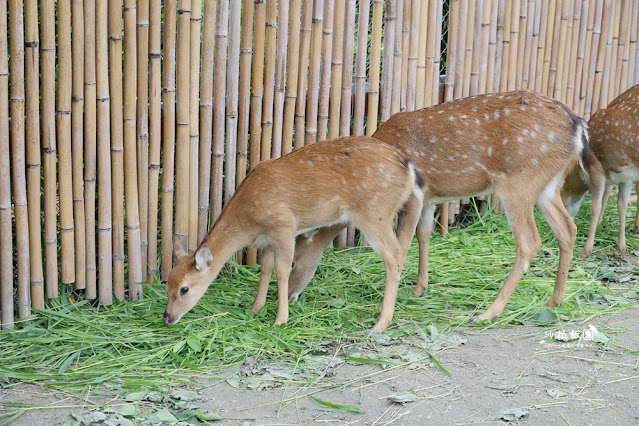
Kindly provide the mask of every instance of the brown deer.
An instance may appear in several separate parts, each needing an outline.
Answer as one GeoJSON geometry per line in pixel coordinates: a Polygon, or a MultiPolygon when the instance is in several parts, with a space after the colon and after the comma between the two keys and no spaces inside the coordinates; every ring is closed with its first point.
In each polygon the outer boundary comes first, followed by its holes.
{"type": "MultiPolygon", "coordinates": [[[[532,211],[536,204],[556,235],[560,246],[559,266],[553,294],[546,306],[556,306],[564,301],[567,277],[577,231],[574,222],[562,203],[560,192],[567,171],[588,153],[588,139],[585,122],[560,102],[527,90],[475,96],[416,111],[395,114],[374,133],[374,137],[393,145],[412,160],[426,180],[423,209],[417,228],[417,236],[420,247],[418,281],[413,293],[420,297],[428,286],[428,247],[434,221],[435,205],[445,201],[495,192],[500,198],[516,242],[516,260],[511,272],[492,305],[478,317],[474,321],[493,319],[501,313],[515,288],[541,246],[541,242],[532,211]]],[[[289,299],[295,300],[310,280],[325,248],[339,230],[334,227],[320,230],[311,241],[300,236],[297,242],[295,260],[289,281],[289,299]]]]}
{"type": "Polygon", "coordinates": [[[286,323],[288,318],[288,281],[294,255],[296,235],[303,235],[310,241],[317,229],[352,224],[360,228],[377,253],[382,257],[386,270],[386,286],[380,314],[373,331],[382,332],[392,319],[401,270],[419,217],[423,198],[423,179],[416,170],[414,164],[392,146],[368,137],[350,137],[321,142],[299,149],[279,159],[260,163],[249,174],[225,207],[209,232],[193,254],[184,254],[177,248],[178,261],[167,280],[168,303],[163,319],[166,324],[174,324],[197,303],[228,259],[240,249],[252,245],[263,249],[260,283],[252,311],[258,313],[265,304],[269,282],[274,268],[278,281],[278,306],[275,325],[286,323]],[[393,231],[393,218],[399,212],[403,222],[396,235],[393,231]]]}
{"type": "Polygon", "coordinates": [[[617,206],[620,218],[620,223],[617,247],[618,254],[624,254],[626,250],[625,227],[626,213],[633,182],[639,180],[639,84],[617,97],[607,108],[598,111],[589,119],[590,146],[591,150],[585,162],[585,171],[575,167],[567,178],[562,193],[562,199],[573,217],[578,211],[585,194],[589,188],[592,195],[592,216],[588,236],[580,257],[587,257],[592,253],[597,226],[601,222],[612,185],[619,184],[617,206]]]}

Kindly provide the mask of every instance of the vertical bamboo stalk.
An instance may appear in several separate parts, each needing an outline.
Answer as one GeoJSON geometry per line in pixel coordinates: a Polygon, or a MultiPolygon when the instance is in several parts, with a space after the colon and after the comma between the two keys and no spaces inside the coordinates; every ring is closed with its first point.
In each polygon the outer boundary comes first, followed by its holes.
{"type": "MultiPolygon", "coordinates": [[[[495,73],[496,50],[497,36],[498,0],[485,0],[485,7],[489,9],[488,14],[489,23],[488,40],[488,55],[486,73],[485,92],[488,93],[492,92],[494,87],[495,73]]],[[[481,85],[481,78],[480,83],[481,85]]]]}
{"type": "MultiPolygon", "coordinates": [[[[384,44],[385,48],[383,53],[382,64],[381,97],[380,101],[381,105],[380,124],[386,121],[391,115],[391,109],[393,85],[394,52],[396,31],[395,26],[397,18],[397,12],[396,8],[397,4],[396,0],[390,0],[387,4],[387,8],[385,13],[384,44]]],[[[417,95],[421,105],[423,106],[425,79],[425,46],[423,46],[423,52],[422,79],[421,91],[417,95]]],[[[425,26],[424,28],[424,45],[425,43],[425,26]]],[[[428,12],[425,9],[424,15],[428,12]]]]}
{"type": "Polygon", "coordinates": [[[190,77],[190,32],[191,0],[179,0],[177,22],[177,51],[176,114],[176,132],[175,173],[176,177],[175,188],[176,201],[175,214],[175,238],[179,240],[183,247],[188,248],[190,193],[189,189],[190,177],[190,165],[189,161],[190,153],[190,77]]]}
{"type": "MultiPolygon", "coordinates": [[[[214,103],[213,114],[213,146],[211,192],[210,197],[211,213],[210,222],[212,225],[219,215],[222,209],[223,191],[223,176],[225,141],[224,133],[226,102],[226,73],[228,38],[228,22],[229,0],[222,0],[218,2],[216,14],[216,19],[215,76],[213,91],[213,99],[214,103]]],[[[259,139],[257,139],[255,144],[259,145],[259,139]]]]}
{"type": "Polygon", "coordinates": [[[13,195],[17,257],[17,274],[18,308],[19,318],[24,318],[31,313],[30,288],[29,229],[26,180],[25,153],[24,115],[25,107],[24,72],[24,34],[22,1],[12,0],[9,2],[10,54],[10,64],[11,68],[10,80],[11,90],[10,97],[11,129],[10,133],[13,195]]]}
{"type": "Polygon", "coordinates": [[[312,29],[310,43],[310,57],[309,68],[308,89],[306,101],[306,116],[305,139],[305,145],[314,144],[317,139],[317,119],[319,96],[320,74],[321,46],[323,23],[324,0],[314,0],[313,11],[312,29]]]}
{"type": "Polygon", "coordinates": [[[162,86],[163,114],[162,137],[163,141],[162,206],[162,279],[166,280],[172,268],[173,234],[173,221],[175,154],[175,121],[176,77],[175,73],[176,57],[176,24],[177,4],[176,0],[164,0],[164,29],[162,86]]]}
{"type": "Polygon", "coordinates": [[[544,61],[547,27],[549,19],[549,13],[548,8],[549,4],[549,0],[542,0],[542,2],[538,5],[541,10],[536,14],[540,15],[539,36],[535,63],[532,65],[535,67],[534,76],[534,83],[529,83],[531,89],[541,93],[542,82],[544,61]]]}
{"type": "MultiPolygon", "coordinates": [[[[288,35],[289,17],[289,12],[290,6],[289,2],[280,2],[278,12],[277,47],[277,52],[275,78],[275,89],[272,148],[271,158],[280,158],[282,151],[282,140],[284,121],[285,85],[287,69],[286,65],[288,54],[288,45],[289,39],[288,35]]],[[[300,1],[294,3],[301,5],[300,1]]]]}
{"type": "Polygon", "coordinates": [[[142,281],[148,282],[149,264],[148,260],[149,244],[148,237],[149,231],[148,227],[149,205],[149,25],[149,6],[149,0],[139,0],[137,4],[137,79],[136,134],[137,140],[136,149],[138,185],[138,190],[140,229],[140,234],[142,277],[142,281]]]}
{"type": "Polygon", "coordinates": [[[487,77],[489,58],[489,50],[490,28],[491,0],[481,0],[482,5],[481,12],[482,13],[480,38],[481,46],[479,56],[478,73],[479,71],[477,93],[486,93],[487,77]]]}
{"type": "Polygon", "coordinates": [[[84,162],[84,191],[86,254],[86,280],[85,297],[90,300],[97,299],[96,233],[96,178],[97,174],[96,143],[97,130],[96,123],[97,114],[96,69],[96,43],[95,6],[94,2],[87,2],[83,7],[84,19],[84,126],[83,132],[85,157],[84,162]]]}
{"type": "Polygon", "coordinates": [[[148,178],[149,185],[148,236],[148,253],[147,262],[149,269],[148,281],[153,283],[158,273],[158,202],[160,159],[162,134],[161,133],[162,108],[161,103],[161,46],[162,4],[161,0],[151,0],[149,7],[149,127],[149,155],[148,178]]]}
{"type": "Polygon", "coordinates": [[[519,58],[518,54],[519,52],[519,26],[520,20],[521,4],[519,0],[512,0],[510,39],[510,46],[508,70],[508,80],[507,89],[512,90],[516,89],[518,84],[517,79],[517,65],[519,58]]]}
{"type": "Polygon", "coordinates": [[[500,86],[499,92],[508,90],[508,79],[510,59],[510,54],[512,45],[511,40],[512,12],[513,2],[505,0],[505,4],[504,15],[502,53],[501,57],[500,86]]]}
{"type": "MultiPolygon", "coordinates": [[[[536,0],[528,0],[526,5],[527,7],[527,20],[525,42],[525,50],[523,56],[523,69],[521,75],[521,89],[528,89],[531,85],[531,64],[535,63],[537,47],[539,22],[538,15],[535,11],[536,0]]],[[[534,76],[532,79],[534,85],[534,76]]]]}
{"type": "MultiPolygon", "coordinates": [[[[402,20],[402,46],[401,50],[403,53],[401,67],[401,87],[400,110],[402,111],[406,110],[408,94],[408,71],[409,55],[411,32],[412,12],[413,8],[412,3],[420,0],[404,0],[402,20]]],[[[362,4],[360,2],[360,12],[362,8],[362,4]]]]}
{"type": "Polygon", "coordinates": [[[71,125],[72,180],[73,207],[75,246],[75,289],[86,289],[86,243],[85,222],[83,169],[84,163],[84,141],[83,128],[84,118],[83,114],[84,106],[83,90],[84,82],[84,44],[83,0],[72,0],[72,65],[73,69],[71,115],[71,125]]]}
{"type": "Polygon", "coordinates": [[[295,132],[294,145],[295,149],[303,147],[305,143],[305,133],[306,109],[307,91],[306,93],[309,62],[309,55],[311,39],[311,30],[313,15],[314,2],[311,0],[305,0],[303,5],[300,35],[299,62],[299,67],[297,83],[297,95],[295,111],[295,132]]]}
{"type": "Polygon", "coordinates": [[[495,59],[492,92],[498,92],[500,89],[502,78],[502,67],[504,55],[504,49],[506,48],[506,44],[504,43],[506,7],[506,0],[498,0],[497,7],[496,30],[495,41],[495,59]]]}
{"type": "Polygon", "coordinates": [[[123,122],[122,75],[122,10],[120,1],[109,0],[109,76],[111,100],[110,116],[111,120],[111,146],[112,182],[113,246],[113,253],[114,293],[117,299],[123,300],[125,296],[124,277],[124,263],[125,259],[124,250],[124,178],[123,174],[124,168],[123,122]]]}
{"type": "Polygon", "coordinates": [[[595,77],[595,86],[593,98],[593,114],[596,110],[607,107],[608,91],[608,86],[610,75],[609,68],[611,59],[612,47],[612,30],[615,13],[615,6],[616,2],[610,2],[606,0],[604,4],[603,18],[600,41],[600,47],[597,62],[596,76],[595,77]]]}
{"type": "MultiPolygon", "coordinates": [[[[370,10],[370,3],[365,1],[359,4],[357,47],[355,61],[355,93],[352,118],[353,122],[353,135],[364,135],[365,101],[366,65],[368,33],[370,10]]],[[[351,84],[343,78],[342,91],[342,116],[340,136],[345,136],[350,134],[350,114],[348,121],[348,126],[344,118],[346,110],[350,111],[351,84]],[[348,104],[348,108],[345,104],[345,96],[349,97],[348,104]]],[[[345,61],[349,61],[352,56],[345,51],[345,61]]]]}
{"type": "MultiPolygon", "coordinates": [[[[454,100],[463,97],[463,85],[465,61],[466,30],[468,23],[468,4],[470,0],[460,0],[460,6],[459,10],[457,32],[455,49],[457,50],[455,57],[456,62],[455,66],[454,85],[454,100]]],[[[449,52],[451,47],[449,46],[449,52]]]]}
{"type": "Polygon", "coordinates": [[[111,156],[109,79],[108,33],[107,22],[104,18],[108,12],[108,0],[97,0],[95,11],[96,69],[96,119],[97,186],[98,200],[97,218],[98,250],[98,294],[101,304],[111,305],[113,297],[113,241],[112,194],[111,190],[112,174],[111,156]]]}
{"type": "Polygon", "coordinates": [[[373,16],[371,40],[370,67],[368,99],[366,134],[370,136],[374,133],[378,126],[379,96],[381,61],[382,22],[384,4],[383,0],[373,0],[373,16]]]}
{"type": "Polygon", "coordinates": [[[462,76],[462,97],[466,97],[469,96],[470,90],[470,82],[473,69],[472,59],[473,57],[473,49],[477,42],[475,36],[476,32],[475,29],[476,17],[481,15],[476,13],[476,8],[477,0],[468,0],[467,24],[465,34],[464,48],[463,52],[464,58],[464,66],[462,76]]]}
{"type": "Polygon", "coordinates": [[[128,265],[129,299],[134,301],[139,299],[142,295],[142,265],[139,210],[138,189],[138,181],[136,147],[136,108],[137,76],[136,15],[135,0],[124,0],[124,73],[123,116],[124,171],[127,245],[128,265]]]}
{"type": "Polygon", "coordinates": [[[578,107],[576,110],[578,114],[583,117],[585,112],[586,92],[588,87],[588,83],[591,71],[594,73],[594,64],[591,64],[591,53],[593,42],[593,34],[595,15],[596,0],[590,0],[583,3],[587,6],[587,15],[582,17],[586,22],[584,50],[583,70],[580,76],[579,90],[575,94],[578,99],[578,107]]]}
{"type": "Polygon", "coordinates": [[[435,24],[436,26],[435,32],[436,36],[434,61],[433,84],[433,93],[431,105],[439,104],[440,100],[440,76],[441,54],[443,15],[443,3],[439,2],[435,2],[437,3],[435,24]]]}
{"type": "Polygon", "coordinates": [[[526,40],[527,34],[528,20],[527,0],[520,0],[519,27],[519,35],[517,49],[517,63],[515,77],[515,88],[520,89],[522,88],[525,60],[526,40]]]}
{"type": "Polygon", "coordinates": [[[332,59],[334,16],[335,0],[325,0],[324,7],[324,17],[320,67],[320,76],[319,99],[317,122],[317,141],[321,141],[326,139],[328,134],[328,120],[330,96],[331,66],[332,59]]]}
{"type": "Polygon", "coordinates": [[[276,37],[277,33],[277,5],[276,0],[266,0],[266,10],[265,49],[264,86],[262,105],[262,121],[260,159],[261,161],[270,159],[271,155],[273,126],[274,104],[275,69],[277,45],[277,41],[276,37]]]}
{"type": "Polygon", "coordinates": [[[188,252],[194,252],[200,241],[198,237],[198,200],[199,194],[192,188],[198,188],[198,183],[199,177],[197,172],[199,160],[198,156],[199,152],[199,107],[200,89],[199,85],[200,73],[200,44],[202,17],[202,1],[191,1],[191,8],[190,26],[189,95],[189,151],[188,158],[189,164],[188,187],[191,188],[188,195],[188,239],[187,248],[188,252]]]}
{"type": "MultiPolygon", "coordinates": [[[[44,237],[46,270],[45,277],[46,294],[48,298],[54,298],[58,296],[58,287],[57,216],[56,132],[55,119],[55,81],[56,71],[55,6],[54,0],[41,0],[41,29],[42,33],[41,46],[42,102],[42,141],[44,185],[44,237]]],[[[109,251],[109,259],[111,255],[109,251]]]]}
{"type": "MultiPolygon", "coordinates": [[[[228,50],[228,59],[227,84],[226,139],[225,174],[225,201],[228,201],[235,191],[236,183],[236,158],[238,134],[239,80],[240,46],[240,37],[235,36],[230,38],[228,50]]],[[[229,33],[235,35],[241,33],[241,0],[231,0],[230,6],[229,33]]]]}
{"type": "Polygon", "coordinates": [[[397,0],[396,5],[396,15],[397,17],[395,27],[394,51],[393,64],[392,90],[391,115],[392,115],[400,111],[402,92],[402,62],[404,55],[402,49],[403,41],[402,37],[403,33],[403,27],[404,5],[405,0],[397,0]]]}
{"type": "Polygon", "coordinates": [[[595,0],[594,18],[592,34],[592,42],[589,69],[587,83],[584,89],[585,93],[584,110],[584,117],[587,121],[593,111],[594,102],[595,80],[601,77],[597,71],[597,63],[599,55],[599,48],[602,41],[601,32],[603,21],[603,14],[604,0],[595,0]]]}
{"type": "Polygon", "coordinates": [[[620,7],[620,22],[618,28],[618,44],[616,60],[616,76],[614,83],[613,97],[609,97],[609,101],[611,101],[619,94],[624,91],[626,75],[627,75],[628,55],[627,49],[629,37],[628,20],[631,14],[631,0],[622,0],[620,7]]]}
{"type": "MultiPolygon", "coordinates": [[[[580,45],[580,34],[585,42],[585,24],[583,27],[583,33],[579,34],[581,30],[580,26],[582,19],[582,4],[578,4],[579,2],[574,3],[573,23],[571,47],[571,52],[569,62],[566,95],[565,103],[573,110],[577,110],[577,105],[574,100],[575,96],[577,80],[580,76],[577,72],[578,60],[580,45]]],[[[584,17],[584,22],[586,21],[586,17],[584,17]]]]}
{"type": "Polygon", "coordinates": [[[71,15],[70,0],[57,1],[58,23],[57,33],[58,37],[58,80],[57,103],[57,132],[58,154],[59,198],[60,223],[61,263],[61,279],[63,283],[73,283],[75,279],[74,234],[72,180],[71,137],[71,108],[72,86],[71,27],[71,15]]]}
{"type": "Polygon", "coordinates": [[[40,199],[41,173],[40,134],[39,81],[39,49],[37,0],[26,0],[24,4],[25,10],[25,53],[26,90],[26,170],[29,231],[30,265],[30,286],[32,307],[44,309],[44,281],[42,261],[41,204],[40,199]]]}
{"type": "Polygon", "coordinates": [[[582,79],[583,75],[585,75],[585,69],[584,65],[587,33],[587,26],[589,18],[588,13],[590,2],[591,1],[588,0],[581,2],[581,9],[579,13],[580,17],[578,33],[578,40],[575,70],[575,84],[572,102],[572,109],[580,115],[581,115],[580,108],[580,98],[582,79]]]}
{"type": "MultiPolygon", "coordinates": [[[[565,103],[566,99],[567,86],[568,80],[569,66],[571,55],[572,45],[571,47],[572,37],[574,5],[574,0],[565,0],[564,7],[568,10],[565,21],[566,28],[565,47],[563,59],[563,68],[558,75],[560,87],[560,95],[558,99],[565,103]]],[[[562,14],[562,25],[564,25],[563,16],[563,11],[562,14]]]]}
{"type": "Polygon", "coordinates": [[[483,37],[483,12],[484,8],[483,4],[483,0],[476,0],[475,4],[473,30],[473,48],[470,52],[469,81],[469,95],[477,95],[479,88],[480,70],[481,64],[486,64],[487,58],[481,56],[484,52],[483,37]]]}
{"type": "MultiPolygon", "coordinates": [[[[297,97],[298,74],[300,63],[300,33],[301,1],[295,1],[290,4],[290,12],[288,38],[288,53],[287,51],[288,64],[286,72],[286,85],[282,137],[282,150],[281,154],[285,155],[292,151],[293,143],[293,134],[295,115],[295,108],[297,97]]],[[[275,153],[273,157],[278,157],[275,153]]],[[[310,1],[306,0],[307,5],[310,1]]]]}
{"type": "Polygon", "coordinates": [[[606,86],[606,99],[601,101],[605,103],[604,108],[616,97],[617,93],[615,89],[616,82],[618,81],[617,66],[617,58],[619,49],[621,17],[622,8],[626,2],[622,0],[615,3],[615,11],[611,33],[610,58],[607,57],[607,68],[604,74],[604,80],[608,75],[608,80],[606,86]]]}
{"type": "MultiPolygon", "coordinates": [[[[420,109],[424,107],[424,94],[426,74],[426,54],[427,30],[428,8],[428,0],[419,0],[420,7],[419,8],[417,52],[415,93],[415,109],[420,109]]],[[[385,26],[385,37],[390,34],[390,30],[385,26]]],[[[389,1],[388,2],[386,13],[387,16],[391,5],[389,1]]],[[[384,54],[386,57],[386,43],[384,43],[384,54]]],[[[391,42],[390,50],[393,47],[391,42]]],[[[382,91],[382,98],[385,94],[382,91]]],[[[391,65],[392,63],[392,55],[391,57],[391,65]]],[[[384,78],[383,73],[381,78],[384,78]]],[[[392,31],[394,34],[394,27],[392,31]]],[[[382,105],[384,100],[382,99],[382,105]]],[[[393,10],[393,15],[395,14],[393,10]]]]}
{"type": "Polygon", "coordinates": [[[548,66],[547,77],[546,74],[546,66],[544,69],[545,76],[544,95],[552,96],[554,92],[554,88],[557,71],[557,63],[559,55],[560,24],[562,7],[563,5],[562,0],[558,0],[554,2],[551,1],[551,6],[550,11],[554,13],[549,16],[548,34],[546,45],[546,53],[548,56],[548,66]],[[552,21],[552,28],[550,25],[552,21]]]}
{"type": "MultiPolygon", "coordinates": [[[[351,115],[354,64],[353,60],[355,41],[355,18],[356,4],[355,0],[347,0],[344,26],[345,30],[343,50],[342,56],[344,65],[342,69],[340,116],[340,126],[339,130],[340,136],[347,136],[351,134],[351,116],[354,122],[357,118],[357,114],[351,115]]],[[[338,236],[337,245],[343,243],[345,239],[348,246],[355,246],[355,227],[349,226],[346,231],[346,239],[343,232],[338,236]]],[[[361,20],[365,18],[361,15],[366,11],[366,28],[365,33],[368,34],[368,23],[369,3],[365,2],[360,5],[359,11],[361,20]]],[[[358,56],[356,59],[356,66],[360,66],[359,61],[363,60],[358,56]]],[[[366,49],[364,49],[364,68],[365,64],[366,49]]],[[[363,119],[363,104],[360,115],[363,119]]],[[[363,121],[360,130],[363,135],[363,121]]]]}
{"type": "Polygon", "coordinates": [[[633,0],[630,30],[629,41],[629,63],[628,74],[625,88],[631,88],[637,81],[635,78],[635,70],[637,70],[637,38],[639,34],[639,0],[633,0]]]}
{"type": "Polygon", "coordinates": [[[202,53],[200,102],[199,133],[199,158],[198,181],[199,185],[198,198],[198,241],[202,241],[208,231],[209,226],[209,207],[210,197],[213,124],[213,93],[216,21],[217,7],[217,1],[210,1],[205,3],[204,14],[204,25],[202,37],[202,53]]]}
{"type": "MultiPolygon", "coordinates": [[[[635,84],[639,83],[639,42],[635,42],[635,52],[634,71],[633,84],[631,84],[631,86],[635,84]]],[[[636,39],[639,39],[639,24],[637,27],[636,39]]],[[[639,17],[639,13],[633,13],[633,17],[637,17],[639,17]]],[[[637,19],[635,18],[633,22],[637,22],[637,19]]],[[[634,0],[637,1],[639,0],[634,0]]]]}
{"type": "Polygon", "coordinates": [[[14,319],[13,282],[13,248],[11,198],[10,161],[9,154],[10,150],[9,133],[9,60],[7,15],[7,2],[2,1],[0,5],[0,243],[3,248],[0,252],[0,329],[13,329],[14,319]]]}
{"type": "MultiPolygon", "coordinates": [[[[426,50],[425,54],[426,58],[425,69],[424,102],[425,107],[433,105],[434,99],[438,93],[437,86],[435,85],[433,76],[435,72],[435,44],[442,41],[440,40],[441,34],[436,34],[437,2],[433,0],[428,1],[426,29],[427,27],[426,44],[426,50]]],[[[400,11],[398,7],[397,14],[400,17],[400,11]]]]}
{"type": "MultiPolygon", "coordinates": [[[[346,2],[342,1],[337,1],[335,5],[333,42],[332,51],[332,60],[330,100],[329,103],[329,125],[328,138],[332,139],[339,136],[340,115],[341,89],[343,66],[343,53],[345,26],[345,14],[346,2]]],[[[352,63],[348,64],[352,67],[352,63]]]]}

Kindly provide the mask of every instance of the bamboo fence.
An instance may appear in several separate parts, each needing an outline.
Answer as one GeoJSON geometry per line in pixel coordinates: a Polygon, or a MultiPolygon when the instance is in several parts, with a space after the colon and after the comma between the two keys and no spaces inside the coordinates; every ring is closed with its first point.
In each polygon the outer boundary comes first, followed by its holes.
{"type": "MultiPolygon", "coordinates": [[[[524,88],[560,99],[586,119],[639,80],[639,0],[248,0],[97,0],[91,3],[78,0],[0,1],[0,245],[0,325],[4,330],[60,294],[60,287],[109,306],[115,298],[138,300],[147,283],[166,278],[171,268],[174,237],[193,252],[245,176],[256,164],[320,140],[341,136],[370,134],[392,114],[476,94],[524,88]]],[[[445,233],[459,202],[442,205],[440,225],[445,233]]],[[[354,244],[354,228],[337,238],[336,244],[354,244]]],[[[245,262],[256,263],[257,251],[247,249],[245,262]]]]}

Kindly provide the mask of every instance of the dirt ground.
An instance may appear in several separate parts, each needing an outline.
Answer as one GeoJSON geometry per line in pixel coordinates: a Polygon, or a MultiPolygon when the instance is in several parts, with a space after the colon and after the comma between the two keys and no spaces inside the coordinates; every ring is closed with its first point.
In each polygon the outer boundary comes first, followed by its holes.
{"type": "MultiPolygon", "coordinates": [[[[406,425],[429,424],[497,424],[501,423],[591,425],[606,424],[639,424],[639,309],[635,308],[609,317],[602,317],[583,323],[568,323],[555,329],[552,337],[545,328],[521,326],[504,329],[461,328],[446,336],[431,334],[428,346],[420,339],[352,345],[348,342],[327,342],[326,353],[317,355],[319,367],[311,373],[303,369],[283,368],[251,359],[242,366],[201,380],[203,387],[190,402],[190,407],[217,413],[224,419],[219,422],[226,425],[359,424],[365,425],[384,424],[406,425]],[[361,413],[332,412],[312,398],[311,394],[320,400],[360,407],[361,413]],[[363,364],[362,358],[388,360],[388,365],[363,364]],[[424,347],[429,347],[448,375],[429,358],[424,347]],[[609,339],[606,345],[589,339],[593,331],[592,326],[599,332],[595,340],[609,339]],[[390,397],[412,402],[391,402],[390,397]],[[548,339],[559,336],[565,340],[548,339]]],[[[101,421],[93,424],[149,424],[148,417],[135,417],[109,416],[103,420],[103,414],[83,407],[92,404],[122,405],[122,400],[89,394],[81,396],[50,391],[36,386],[21,385],[7,389],[0,388],[0,402],[24,402],[47,405],[51,408],[28,411],[13,422],[15,426],[63,424],[69,413],[76,413],[75,424],[87,424],[88,419],[101,421]]],[[[169,403],[142,401],[138,407],[149,412],[165,406],[171,408],[169,403]]],[[[0,412],[0,422],[6,421],[10,413],[0,412]]]]}

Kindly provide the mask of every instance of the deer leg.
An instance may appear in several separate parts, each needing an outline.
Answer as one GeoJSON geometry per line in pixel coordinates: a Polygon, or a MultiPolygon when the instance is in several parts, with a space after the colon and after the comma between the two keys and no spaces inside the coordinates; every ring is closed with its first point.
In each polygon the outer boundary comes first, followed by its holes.
{"type": "Polygon", "coordinates": [[[286,324],[289,315],[288,304],[288,285],[292,262],[294,256],[295,240],[293,235],[290,239],[281,238],[276,242],[273,243],[274,258],[275,270],[278,283],[278,308],[276,318],[274,325],[286,324]]]}
{"type": "Polygon", "coordinates": [[[418,199],[412,195],[405,204],[399,213],[398,217],[397,234],[397,238],[404,251],[403,257],[405,257],[408,252],[415,233],[415,229],[418,222],[419,221],[423,203],[418,199]]]}
{"type": "Polygon", "coordinates": [[[428,258],[429,244],[434,224],[434,219],[435,205],[430,204],[424,205],[420,219],[417,225],[417,237],[419,245],[419,259],[418,280],[413,292],[416,296],[422,296],[425,290],[427,289],[429,280],[428,265],[428,258]]]}
{"type": "Polygon", "coordinates": [[[591,173],[591,184],[592,206],[592,212],[591,223],[586,243],[580,255],[583,258],[590,256],[594,246],[594,242],[599,215],[601,214],[603,207],[602,203],[605,189],[605,178],[603,175],[596,178],[591,173]]]}
{"type": "Polygon", "coordinates": [[[513,198],[500,194],[507,218],[514,236],[516,247],[516,257],[514,265],[508,277],[491,306],[483,313],[474,318],[474,322],[478,322],[484,320],[491,320],[498,316],[503,310],[518,283],[534,258],[541,245],[541,240],[538,233],[533,214],[532,206],[521,205],[513,198]],[[512,198],[513,202],[509,202],[512,198]]]}
{"type": "MultiPolygon", "coordinates": [[[[633,233],[639,233],[639,201],[638,199],[637,206],[637,212],[635,218],[635,227],[634,225],[633,233]]],[[[635,191],[638,196],[639,196],[639,181],[635,182],[635,191]]]]}
{"type": "Polygon", "coordinates": [[[263,249],[260,258],[261,262],[260,269],[260,281],[256,297],[252,308],[252,312],[259,313],[265,304],[270,280],[271,278],[274,267],[274,254],[273,250],[271,247],[263,249]]]}
{"type": "Polygon", "coordinates": [[[612,185],[606,185],[603,195],[600,213],[598,218],[597,225],[600,225],[602,222],[608,200],[612,191],[612,185]]]}
{"type": "Polygon", "coordinates": [[[295,253],[290,272],[289,281],[288,300],[292,302],[296,300],[312,278],[321,260],[324,251],[345,226],[343,225],[336,225],[336,226],[319,229],[313,236],[309,238],[299,235],[296,240],[295,253]]]}
{"type": "Polygon", "coordinates": [[[553,231],[558,241],[560,250],[558,270],[553,295],[545,305],[550,307],[559,305],[564,302],[567,278],[577,233],[577,228],[572,218],[562,203],[559,191],[557,191],[551,198],[538,202],[538,207],[553,231]]]}
{"type": "Polygon", "coordinates": [[[633,182],[629,181],[619,183],[619,191],[618,195],[617,206],[619,214],[619,220],[620,222],[618,239],[617,250],[620,255],[626,254],[626,245],[625,230],[627,206],[628,206],[630,194],[632,187],[632,183],[633,182]]]}

